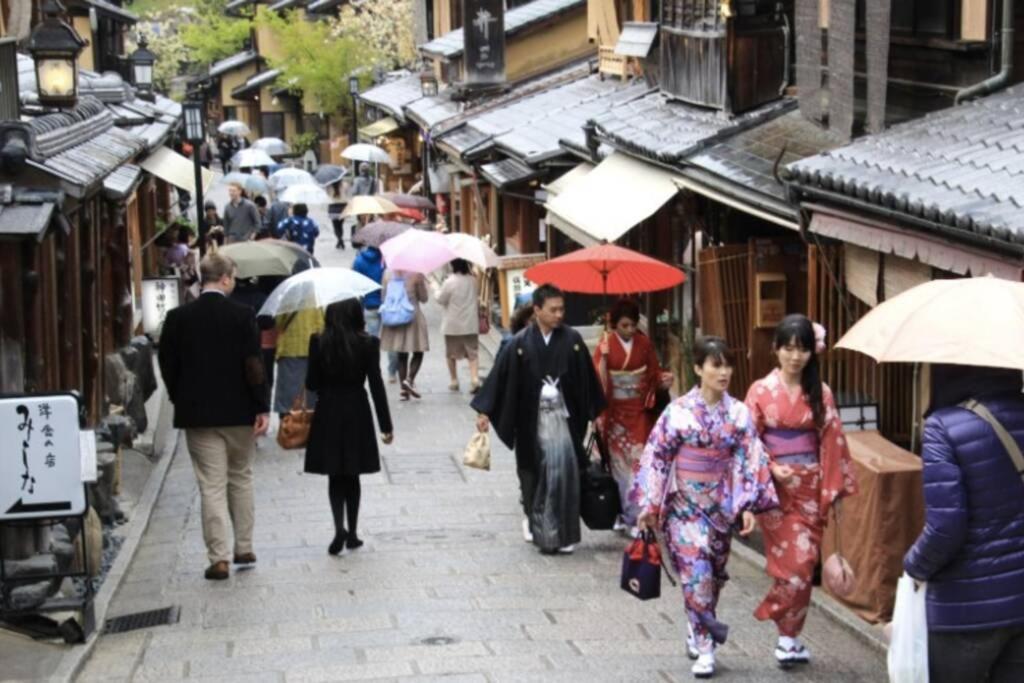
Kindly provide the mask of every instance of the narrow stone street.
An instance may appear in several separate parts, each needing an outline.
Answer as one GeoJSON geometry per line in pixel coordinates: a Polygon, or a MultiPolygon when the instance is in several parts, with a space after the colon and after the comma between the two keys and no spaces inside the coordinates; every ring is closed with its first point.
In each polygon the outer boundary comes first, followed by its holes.
{"type": "MultiPolygon", "coordinates": [[[[282,452],[270,437],[262,439],[256,462],[258,565],[223,582],[204,581],[205,553],[200,530],[199,497],[182,437],[148,531],[108,616],[180,604],[181,623],[102,637],[79,681],[215,679],[221,681],[443,680],[448,681],[691,681],[690,664],[682,648],[685,629],[681,596],[665,582],[662,599],[641,603],[617,588],[624,538],[610,532],[588,532],[574,556],[543,556],[521,539],[517,484],[511,454],[495,441],[492,472],[463,469],[460,454],[474,427],[464,377],[462,394],[448,392],[436,306],[430,305],[431,345],[419,383],[424,399],[400,404],[394,385],[388,385],[396,428],[394,445],[382,448],[383,472],[364,478],[360,534],[366,541],[364,548],[332,558],[325,551],[333,533],[325,478],[302,474],[301,451],[282,452]]],[[[884,681],[884,657],[812,608],[805,639],[816,659],[809,667],[782,673],[773,661],[774,627],[754,621],[750,614],[768,584],[761,571],[735,558],[719,614],[732,626],[730,641],[719,651],[719,681],[884,681]]],[[[317,245],[323,265],[347,265],[353,251],[335,251],[328,226],[317,245]]]]}

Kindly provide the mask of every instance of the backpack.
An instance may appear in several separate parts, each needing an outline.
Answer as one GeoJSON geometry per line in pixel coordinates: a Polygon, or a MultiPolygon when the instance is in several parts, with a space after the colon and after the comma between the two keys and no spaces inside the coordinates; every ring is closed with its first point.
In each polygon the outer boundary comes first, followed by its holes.
{"type": "Polygon", "coordinates": [[[383,302],[380,307],[379,312],[382,324],[386,327],[397,327],[409,324],[415,319],[415,308],[408,295],[403,278],[392,278],[388,283],[383,302]]]}

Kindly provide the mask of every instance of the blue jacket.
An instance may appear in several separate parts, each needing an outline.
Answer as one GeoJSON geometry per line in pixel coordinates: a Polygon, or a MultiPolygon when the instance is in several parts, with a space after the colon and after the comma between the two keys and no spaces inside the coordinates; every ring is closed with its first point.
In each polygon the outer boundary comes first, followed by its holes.
{"type": "MultiPolygon", "coordinates": [[[[381,252],[375,247],[366,247],[359,252],[355,259],[352,267],[354,271],[360,273],[378,283],[382,282],[384,270],[381,252]]],[[[382,294],[379,290],[365,296],[362,303],[366,309],[373,310],[378,309],[382,302],[382,294]]]]}
{"type": "MultiPolygon", "coordinates": [[[[1024,483],[992,428],[979,417],[964,408],[950,407],[935,411],[926,422],[923,438],[924,482],[926,521],[924,530],[905,557],[904,566],[909,576],[928,581],[928,629],[936,631],[970,631],[1024,624],[1024,483]]],[[[1024,396],[1006,395],[980,399],[1017,441],[1024,447],[1024,396]]]]}

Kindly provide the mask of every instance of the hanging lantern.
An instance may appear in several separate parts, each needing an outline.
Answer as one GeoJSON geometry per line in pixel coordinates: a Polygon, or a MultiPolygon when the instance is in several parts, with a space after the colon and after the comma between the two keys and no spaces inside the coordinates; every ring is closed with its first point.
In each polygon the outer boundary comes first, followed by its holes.
{"type": "Polygon", "coordinates": [[[156,55],[148,49],[148,41],[143,33],[138,40],[138,47],[129,58],[131,67],[132,83],[142,95],[152,96],[153,90],[153,73],[156,55]]]}
{"type": "Polygon", "coordinates": [[[77,57],[88,43],[71,26],[62,19],[65,9],[58,0],[46,0],[42,8],[45,19],[34,28],[25,47],[34,60],[39,104],[63,107],[73,106],[77,102],[78,79],[77,57]]]}

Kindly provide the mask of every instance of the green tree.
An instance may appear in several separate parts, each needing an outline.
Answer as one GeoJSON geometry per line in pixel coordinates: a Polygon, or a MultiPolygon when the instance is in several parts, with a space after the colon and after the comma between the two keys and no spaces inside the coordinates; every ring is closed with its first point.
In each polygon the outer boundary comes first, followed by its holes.
{"type": "Polygon", "coordinates": [[[375,0],[357,5],[351,4],[342,7],[339,18],[329,20],[334,35],[348,37],[365,43],[373,53],[375,62],[388,69],[412,66],[418,59],[414,29],[413,0],[375,0]]]}
{"type": "Polygon", "coordinates": [[[205,64],[209,64],[237,53],[242,50],[245,42],[250,36],[251,23],[249,19],[230,17],[224,14],[225,0],[198,0],[193,8],[197,18],[182,27],[181,34],[183,42],[190,52],[191,61],[205,64]]]}
{"type": "MultiPolygon", "coordinates": [[[[156,54],[157,58],[154,67],[153,76],[154,86],[157,91],[164,93],[170,92],[172,79],[181,74],[182,66],[189,58],[189,52],[179,32],[172,29],[171,22],[161,21],[152,17],[147,17],[148,21],[141,24],[139,30],[139,34],[144,34],[149,44],[149,49],[156,54]],[[159,23],[160,31],[154,30],[155,23],[159,23]]],[[[127,49],[127,54],[131,54],[137,46],[134,40],[130,40],[127,49]]]]}

